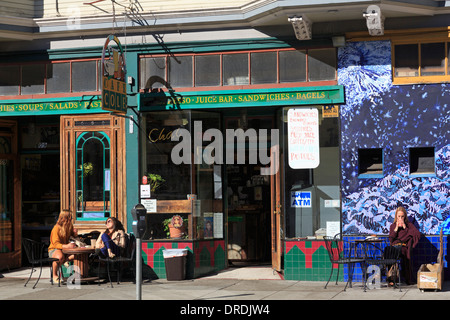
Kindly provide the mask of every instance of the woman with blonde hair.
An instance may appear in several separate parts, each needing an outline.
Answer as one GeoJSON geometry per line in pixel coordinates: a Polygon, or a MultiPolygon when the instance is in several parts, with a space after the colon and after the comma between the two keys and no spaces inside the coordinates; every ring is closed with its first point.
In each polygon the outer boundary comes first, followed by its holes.
{"type": "Polygon", "coordinates": [[[76,247],[75,243],[70,243],[69,240],[71,236],[77,236],[77,230],[73,226],[72,219],[72,215],[70,211],[66,210],[62,210],[60,213],[57,221],[51,232],[50,239],[50,244],[48,250],[49,257],[56,258],[60,260],[53,263],[53,272],[52,277],[54,282],[59,280],[57,272],[61,264],[62,264],[66,261],[74,260],[73,254],[67,257],[63,254],[62,249],[70,249],[76,247]]]}
{"type": "Polygon", "coordinates": [[[391,245],[401,247],[401,255],[402,259],[401,263],[402,267],[402,272],[406,283],[411,285],[413,278],[411,263],[411,252],[413,248],[415,248],[419,241],[421,236],[421,234],[414,225],[414,224],[409,221],[405,207],[399,206],[395,212],[394,221],[390,227],[389,238],[391,245]]]}

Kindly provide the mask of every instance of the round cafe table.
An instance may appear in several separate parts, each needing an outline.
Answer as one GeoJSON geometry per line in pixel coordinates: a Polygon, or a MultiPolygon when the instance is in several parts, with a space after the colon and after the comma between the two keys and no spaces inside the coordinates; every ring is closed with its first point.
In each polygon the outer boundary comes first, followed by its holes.
{"type": "Polygon", "coordinates": [[[78,247],[70,249],[63,249],[62,252],[67,255],[74,255],[74,266],[79,267],[74,269],[75,272],[79,272],[81,281],[93,281],[98,280],[98,277],[89,277],[88,274],[89,269],[88,258],[90,253],[94,253],[95,249],[91,247],[78,247]]]}

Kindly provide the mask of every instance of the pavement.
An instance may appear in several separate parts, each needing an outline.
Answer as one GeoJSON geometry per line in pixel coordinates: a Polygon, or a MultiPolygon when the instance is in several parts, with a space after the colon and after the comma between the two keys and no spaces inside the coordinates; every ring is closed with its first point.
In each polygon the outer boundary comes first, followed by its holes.
{"type": "MultiPolygon", "coordinates": [[[[230,268],[211,276],[195,279],[176,281],[169,281],[165,279],[143,280],[141,288],[141,299],[150,302],[145,306],[164,306],[175,315],[184,314],[195,315],[201,312],[207,312],[207,307],[216,307],[216,315],[224,316],[226,311],[234,315],[236,311],[241,315],[246,312],[255,313],[265,311],[257,309],[250,311],[249,306],[267,306],[266,311],[271,311],[272,315],[277,312],[285,312],[290,309],[296,309],[301,305],[307,306],[318,301],[349,301],[358,300],[362,302],[375,300],[394,301],[411,301],[450,300],[450,282],[444,282],[443,290],[438,291],[430,290],[420,291],[416,285],[402,286],[401,290],[390,288],[382,283],[380,288],[372,289],[364,292],[362,283],[353,283],[353,287],[344,291],[345,283],[330,282],[327,289],[324,289],[325,282],[283,280],[280,275],[268,268],[230,268]]],[[[99,283],[74,284],[51,285],[49,278],[49,269],[45,267],[41,278],[35,289],[31,289],[35,281],[34,275],[26,287],[24,285],[30,272],[29,268],[21,269],[0,273],[0,300],[17,300],[37,300],[94,301],[102,300],[115,301],[127,301],[137,300],[139,289],[129,278],[118,284],[113,280],[113,288],[106,280],[99,283]]],[[[322,313],[328,310],[318,310],[322,313]]]]}

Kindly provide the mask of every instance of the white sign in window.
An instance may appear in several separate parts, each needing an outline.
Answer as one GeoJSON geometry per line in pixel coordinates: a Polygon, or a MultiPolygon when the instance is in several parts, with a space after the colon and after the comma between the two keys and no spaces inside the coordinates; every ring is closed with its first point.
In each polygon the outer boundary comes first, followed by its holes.
{"type": "Polygon", "coordinates": [[[318,109],[314,108],[296,108],[294,109],[289,109],[287,114],[288,126],[288,162],[290,167],[294,169],[307,169],[316,168],[320,162],[319,128],[319,118],[318,109]]]}
{"type": "Polygon", "coordinates": [[[291,191],[291,207],[300,208],[308,208],[312,207],[311,200],[311,192],[309,191],[291,191]]]}

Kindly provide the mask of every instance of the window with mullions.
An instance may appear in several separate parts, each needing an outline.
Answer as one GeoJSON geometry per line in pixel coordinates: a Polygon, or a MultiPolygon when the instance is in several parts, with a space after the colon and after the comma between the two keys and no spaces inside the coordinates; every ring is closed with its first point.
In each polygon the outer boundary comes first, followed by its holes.
{"type": "Polygon", "coordinates": [[[430,83],[435,82],[450,81],[450,71],[448,59],[450,51],[449,42],[428,42],[424,43],[404,44],[398,44],[394,45],[394,64],[394,83],[405,83],[426,82],[430,83]]]}
{"type": "Polygon", "coordinates": [[[96,132],[84,132],[78,138],[76,144],[76,168],[77,172],[76,176],[77,184],[77,218],[87,219],[91,219],[105,218],[110,216],[110,146],[109,137],[103,132],[96,132]]]}
{"type": "Polygon", "coordinates": [[[323,48],[319,49],[306,49],[302,50],[290,49],[278,49],[241,52],[229,52],[205,54],[178,55],[150,57],[142,56],[140,60],[140,78],[139,82],[141,90],[155,90],[166,87],[177,88],[206,87],[204,86],[217,87],[244,86],[329,81],[336,81],[337,58],[335,48],[323,48]]]}
{"type": "Polygon", "coordinates": [[[59,62],[44,62],[8,65],[0,65],[0,96],[34,95],[37,94],[59,94],[81,92],[92,92],[99,91],[101,86],[100,75],[100,64],[97,58],[92,60],[76,60],[59,62]]]}

